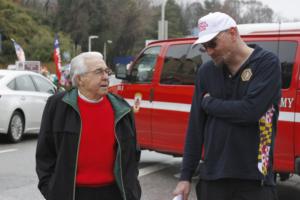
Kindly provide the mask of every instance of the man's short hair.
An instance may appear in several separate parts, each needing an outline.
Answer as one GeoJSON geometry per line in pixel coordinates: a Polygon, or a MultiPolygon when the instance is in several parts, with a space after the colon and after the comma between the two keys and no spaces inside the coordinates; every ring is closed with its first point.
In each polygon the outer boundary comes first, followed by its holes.
{"type": "Polygon", "coordinates": [[[70,77],[72,82],[72,86],[76,87],[78,86],[77,84],[76,77],[86,72],[87,70],[86,60],[93,58],[98,58],[102,60],[104,62],[102,54],[99,52],[83,52],[85,53],[81,53],[75,57],[71,60],[70,69],[70,77]]]}

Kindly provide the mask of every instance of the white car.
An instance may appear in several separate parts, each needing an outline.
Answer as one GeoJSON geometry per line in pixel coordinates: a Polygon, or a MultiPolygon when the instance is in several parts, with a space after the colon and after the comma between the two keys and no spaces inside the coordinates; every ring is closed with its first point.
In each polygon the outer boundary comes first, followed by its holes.
{"type": "Polygon", "coordinates": [[[34,72],[28,71],[4,70],[0,70],[0,134],[6,134],[10,142],[16,142],[20,141],[24,133],[37,133],[39,132],[42,115],[48,97],[56,92],[56,87],[51,81],[39,74],[34,72]]]}

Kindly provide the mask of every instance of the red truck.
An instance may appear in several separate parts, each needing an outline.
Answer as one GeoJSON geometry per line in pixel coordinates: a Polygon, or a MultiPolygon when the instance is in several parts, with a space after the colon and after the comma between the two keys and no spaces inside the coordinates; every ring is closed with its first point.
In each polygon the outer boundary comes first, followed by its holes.
{"type": "MultiPolygon", "coordinates": [[[[138,140],[142,148],[177,156],[181,156],[183,153],[184,144],[190,109],[194,87],[194,80],[197,68],[203,63],[210,59],[205,53],[201,53],[197,47],[191,48],[196,38],[183,38],[152,42],[142,50],[128,70],[124,66],[116,67],[116,77],[124,80],[120,84],[112,87],[112,91],[124,97],[133,107],[135,112],[138,140]]],[[[281,175],[282,180],[288,178],[290,174],[300,174],[300,50],[299,46],[300,42],[300,23],[290,23],[286,24],[267,24],[245,25],[238,26],[244,40],[248,43],[255,43],[268,50],[277,54],[281,62],[282,78],[282,94],[277,136],[275,143],[275,151],[274,170],[281,175]]]]}

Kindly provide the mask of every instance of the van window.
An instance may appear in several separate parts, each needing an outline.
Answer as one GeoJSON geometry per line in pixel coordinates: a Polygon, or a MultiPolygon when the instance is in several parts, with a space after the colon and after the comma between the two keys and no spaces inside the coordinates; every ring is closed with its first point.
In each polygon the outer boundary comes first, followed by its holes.
{"type": "Polygon", "coordinates": [[[163,68],[160,81],[161,84],[178,85],[193,85],[194,83],[196,72],[199,66],[204,62],[208,61],[209,57],[204,53],[199,51],[200,45],[193,46],[190,44],[183,44],[179,45],[173,45],[169,47],[165,57],[163,68]]]}
{"type": "Polygon", "coordinates": [[[131,79],[133,82],[140,83],[150,83],[152,80],[154,69],[155,71],[155,66],[159,52],[161,47],[159,46],[154,46],[156,47],[151,47],[145,50],[136,61],[133,65],[131,69],[131,79]]]}
{"type": "Polygon", "coordinates": [[[282,88],[285,89],[290,87],[292,76],[293,67],[295,59],[297,44],[297,42],[289,41],[280,41],[278,44],[278,41],[259,41],[255,42],[249,42],[251,43],[255,43],[262,47],[263,48],[272,52],[278,55],[279,59],[281,63],[281,70],[282,76],[281,74],[282,80],[282,88]]]}

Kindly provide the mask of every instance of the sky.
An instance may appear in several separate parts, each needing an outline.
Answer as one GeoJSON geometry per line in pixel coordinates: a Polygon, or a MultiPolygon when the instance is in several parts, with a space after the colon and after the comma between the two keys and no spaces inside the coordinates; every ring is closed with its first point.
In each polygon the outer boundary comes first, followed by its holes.
{"type": "Polygon", "coordinates": [[[292,20],[296,18],[299,19],[298,21],[300,21],[300,2],[299,0],[260,0],[263,4],[267,5],[271,8],[272,8],[275,13],[278,14],[282,17],[292,20]]]}
{"type": "MultiPolygon", "coordinates": [[[[299,20],[297,21],[300,21],[300,0],[257,0],[259,1],[266,5],[268,5],[275,13],[277,15],[281,16],[281,18],[286,18],[285,20],[283,19],[282,22],[287,21],[293,21],[295,18],[299,20]]],[[[202,2],[205,0],[177,0],[175,1],[182,2],[193,2],[198,1],[202,2]]],[[[157,1],[161,1],[163,0],[159,0],[157,1]]]]}

